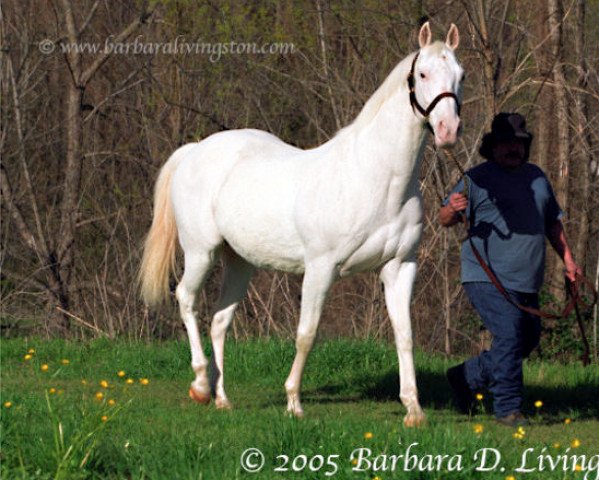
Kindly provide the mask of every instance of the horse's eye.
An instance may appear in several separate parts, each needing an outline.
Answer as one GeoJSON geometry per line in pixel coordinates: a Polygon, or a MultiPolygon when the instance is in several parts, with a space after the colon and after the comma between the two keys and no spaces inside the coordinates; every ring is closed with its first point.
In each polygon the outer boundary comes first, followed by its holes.
{"type": "Polygon", "coordinates": [[[426,75],[425,74],[421,72],[420,75],[421,78],[424,79],[426,78],[426,75]]]}

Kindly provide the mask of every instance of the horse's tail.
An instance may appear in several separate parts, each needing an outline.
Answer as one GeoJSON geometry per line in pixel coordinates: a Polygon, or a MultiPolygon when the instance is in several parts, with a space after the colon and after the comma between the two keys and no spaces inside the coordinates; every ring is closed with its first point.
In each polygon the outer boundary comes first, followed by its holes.
{"type": "Polygon", "coordinates": [[[154,210],[152,223],[144,244],[143,254],[138,279],[142,297],[148,306],[155,306],[160,304],[169,296],[169,280],[170,274],[174,269],[177,238],[177,229],[170,196],[172,175],[178,162],[174,153],[162,168],[160,172],[155,186],[154,199],[154,210]]]}

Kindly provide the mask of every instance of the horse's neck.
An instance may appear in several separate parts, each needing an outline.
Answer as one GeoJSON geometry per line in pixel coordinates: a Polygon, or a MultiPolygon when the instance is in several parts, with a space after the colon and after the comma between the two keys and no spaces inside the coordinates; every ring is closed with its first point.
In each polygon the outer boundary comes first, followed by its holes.
{"type": "MultiPolygon", "coordinates": [[[[398,102],[389,101],[369,126],[356,136],[361,139],[357,149],[358,154],[354,160],[372,170],[374,166],[376,171],[383,176],[391,177],[399,175],[403,176],[418,170],[426,133],[421,122],[411,110],[409,104],[396,108],[398,102]]],[[[400,98],[404,96],[400,94],[400,98]]]]}
{"type": "Polygon", "coordinates": [[[422,120],[414,114],[410,105],[407,84],[407,71],[403,61],[367,103],[363,110],[353,123],[340,136],[337,147],[342,154],[335,156],[340,168],[347,168],[360,178],[360,184],[365,188],[367,183],[372,188],[378,190],[390,184],[398,185],[399,190],[415,189],[426,132],[423,128],[422,120]],[[368,111],[374,107],[377,111],[368,111]]]}

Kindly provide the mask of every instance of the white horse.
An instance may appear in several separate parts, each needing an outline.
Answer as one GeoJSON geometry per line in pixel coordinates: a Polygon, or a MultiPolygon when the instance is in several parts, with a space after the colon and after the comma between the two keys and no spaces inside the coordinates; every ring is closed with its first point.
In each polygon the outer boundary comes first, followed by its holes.
{"type": "Polygon", "coordinates": [[[416,251],[421,236],[423,211],[418,182],[419,166],[426,137],[425,122],[429,122],[437,146],[454,144],[459,130],[459,94],[463,71],[453,54],[459,43],[459,31],[453,23],[444,42],[432,42],[428,22],[419,31],[420,52],[412,54],[398,64],[351,124],[339,131],[330,141],[307,151],[289,145],[270,133],[249,129],[218,132],[198,143],[188,144],[176,150],[163,167],[156,184],[153,222],[146,241],[140,274],[142,294],[148,305],[160,303],[169,294],[168,283],[174,262],[177,236],[184,253],[184,273],[175,291],[189,337],[195,380],[191,383],[190,396],[198,402],[209,403],[213,390],[217,408],[231,408],[224,389],[223,372],[224,338],[236,308],[244,296],[255,266],[304,274],[295,358],[285,385],[288,401],[287,410],[298,417],[304,415],[299,396],[303,369],[314,341],[324,301],[334,280],[380,267],[389,315],[392,321],[400,367],[400,397],[408,412],[403,422],[408,426],[420,424],[425,418],[418,400],[412,349],[412,334],[409,305],[416,272],[416,251]],[[209,363],[202,349],[194,308],[195,298],[217,256],[222,253],[225,267],[222,291],[211,326],[213,350],[211,381],[208,374],[209,363]]]}

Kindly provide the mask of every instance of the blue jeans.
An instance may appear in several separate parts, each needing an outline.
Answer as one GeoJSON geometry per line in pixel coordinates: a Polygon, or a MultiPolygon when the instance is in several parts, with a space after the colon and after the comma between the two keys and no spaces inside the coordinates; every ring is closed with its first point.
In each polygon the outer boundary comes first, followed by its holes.
{"type": "MultiPolygon", "coordinates": [[[[465,362],[465,372],[466,380],[473,391],[478,392],[486,389],[490,390],[494,398],[494,409],[496,417],[502,417],[521,410],[523,390],[522,362],[539,343],[541,326],[539,317],[521,311],[506,300],[493,284],[486,282],[470,282],[463,285],[471,303],[480,315],[484,325],[493,335],[492,348],[465,362]]],[[[538,308],[538,294],[507,290],[511,297],[523,306],[538,308]]]]}

